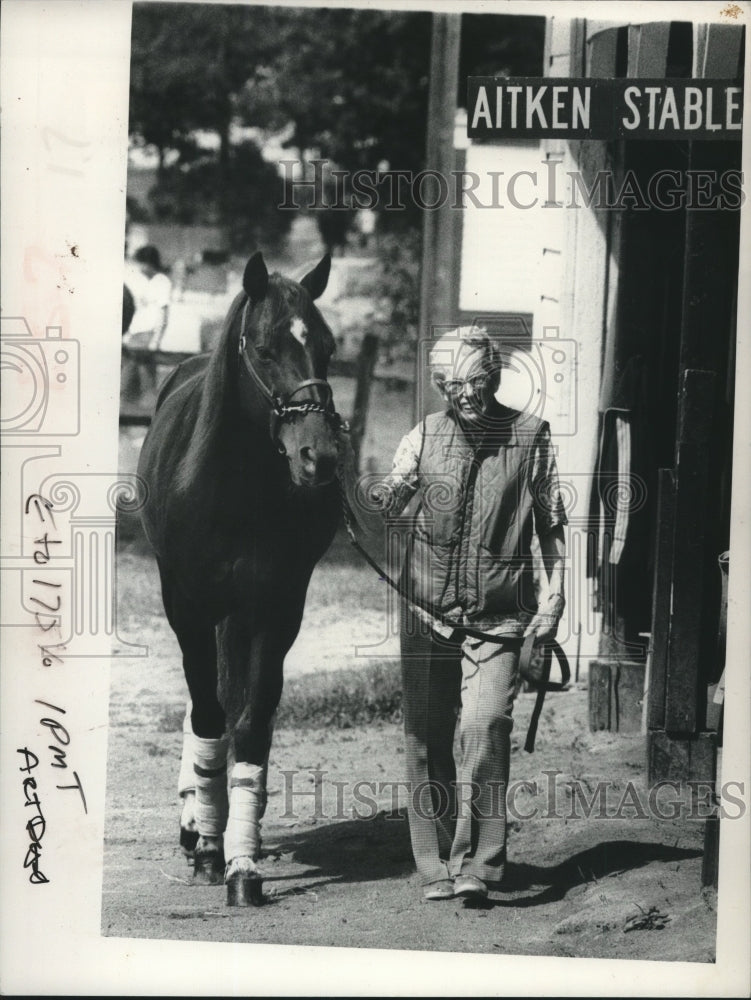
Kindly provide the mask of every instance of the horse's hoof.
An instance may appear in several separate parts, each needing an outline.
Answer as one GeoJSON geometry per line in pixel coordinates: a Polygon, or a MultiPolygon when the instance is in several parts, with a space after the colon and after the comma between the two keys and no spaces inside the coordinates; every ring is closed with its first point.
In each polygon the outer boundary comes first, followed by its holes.
{"type": "Polygon", "coordinates": [[[264,905],[265,899],[262,889],[262,878],[238,872],[227,877],[226,883],[227,889],[227,905],[243,907],[264,905]]]}
{"type": "Polygon", "coordinates": [[[181,826],[179,842],[183,853],[189,858],[193,857],[199,837],[197,830],[193,830],[187,829],[181,826]]]}
{"type": "Polygon", "coordinates": [[[217,885],[222,883],[224,879],[224,859],[222,851],[211,851],[201,852],[195,851],[194,856],[194,882],[203,885],[217,885]]]}

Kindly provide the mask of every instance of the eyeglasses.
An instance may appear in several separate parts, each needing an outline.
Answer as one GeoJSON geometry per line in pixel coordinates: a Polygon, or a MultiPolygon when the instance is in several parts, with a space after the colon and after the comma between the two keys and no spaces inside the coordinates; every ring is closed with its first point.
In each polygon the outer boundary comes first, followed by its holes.
{"type": "Polygon", "coordinates": [[[440,383],[440,388],[451,396],[458,396],[464,391],[468,389],[475,393],[481,393],[491,384],[491,376],[487,374],[479,374],[466,380],[454,379],[446,380],[440,383]]]}

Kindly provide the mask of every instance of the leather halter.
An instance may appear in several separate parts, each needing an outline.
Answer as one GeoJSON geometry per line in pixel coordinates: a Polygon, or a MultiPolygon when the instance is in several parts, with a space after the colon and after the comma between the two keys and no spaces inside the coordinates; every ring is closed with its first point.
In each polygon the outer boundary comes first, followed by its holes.
{"type": "MultiPolygon", "coordinates": [[[[248,342],[242,331],[239,341],[239,358],[254,384],[269,407],[269,427],[271,439],[281,453],[285,453],[284,446],[279,443],[278,438],[281,423],[290,416],[297,414],[322,413],[337,431],[345,423],[334,407],[332,389],[327,380],[317,378],[307,379],[300,382],[288,393],[283,395],[276,392],[266,384],[254,366],[245,349],[248,342]],[[323,401],[317,401],[312,398],[292,403],[293,398],[303,390],[316,388],[322,393],[323,401]]],[[[244,305],[241,321],[241,330],[244,331],[246,321],[251,303],[249,298],[244,305]]]]}

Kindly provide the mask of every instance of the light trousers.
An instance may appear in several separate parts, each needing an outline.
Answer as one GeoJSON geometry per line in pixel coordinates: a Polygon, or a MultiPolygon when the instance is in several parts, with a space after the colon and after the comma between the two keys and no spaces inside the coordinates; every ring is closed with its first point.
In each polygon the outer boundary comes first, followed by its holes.
{"type": "Polygon", "coordinates": [[[401,615],[401,646],[410,838],[415,862],[422,885],[466,873],[491,883],[502,882],[506,857],[506,788],[508,784],[513,705],[518,689],[518,670],[521,640],[513,638],[485,642],[456,631],[448,641],[433,633],[403,604],[401,615]],[[454,753],[459,708],[458,745],[454,753]]]}

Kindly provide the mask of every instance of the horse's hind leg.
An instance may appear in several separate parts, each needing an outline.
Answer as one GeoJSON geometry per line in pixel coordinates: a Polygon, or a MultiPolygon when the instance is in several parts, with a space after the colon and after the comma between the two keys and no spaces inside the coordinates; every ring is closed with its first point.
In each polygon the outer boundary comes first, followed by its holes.
{"type": "Polygon", "coordinates": [[[188,756],[192,757],[193,785],[195,792],[195,832],[197,836],[193,853],[195,879],[199,882],[217,884],[223,880],[224,864],[222,840],[228,809],[226,772],[227,742],[224,714],[217,697],[216,639],[213,625],[192,608],[165,593],[165,608],[182,650],[184,671],[191,698],[190,722],[184,726],[184,743],[180,782],[180,790],[184,797],[184,807],[181,819],[181,844],[188,849],[191,842],[188,820],[190,788],[187,774],[188,756]]]}

